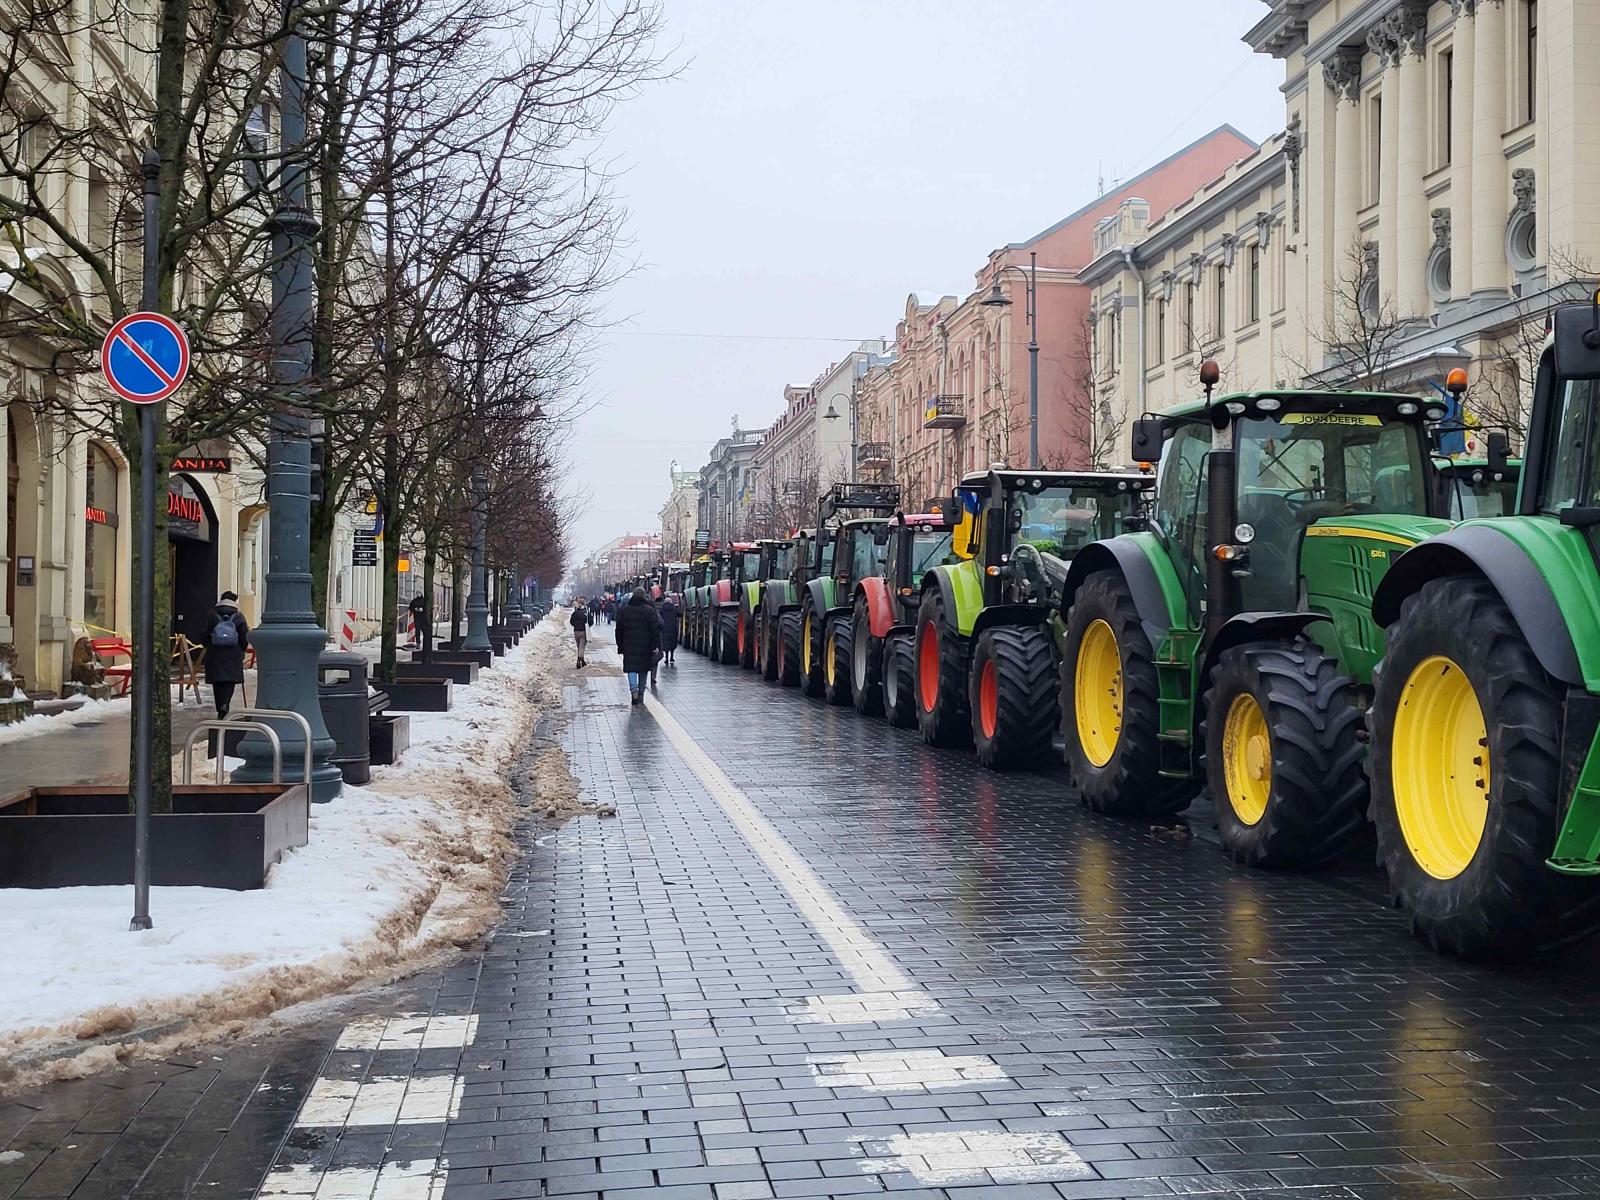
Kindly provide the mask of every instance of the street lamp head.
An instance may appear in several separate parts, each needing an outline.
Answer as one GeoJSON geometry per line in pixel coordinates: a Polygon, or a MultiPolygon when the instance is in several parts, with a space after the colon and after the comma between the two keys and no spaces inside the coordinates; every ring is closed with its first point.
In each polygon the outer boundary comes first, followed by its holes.
{"type": "Polygon", "coordinates": [[[993,307],[1006,307],[1012,305],[1013,301],[1002,289],[997,279],[993,284],[989,293],[980,303],[982,306],[993,307]]]}
{"type": "Polygon", "coordinates": [[[833,402],[830,401],[826,412],[822,415],[822,419],[832,421],[840,419],[841,415],[835,408],[833,402]]]}

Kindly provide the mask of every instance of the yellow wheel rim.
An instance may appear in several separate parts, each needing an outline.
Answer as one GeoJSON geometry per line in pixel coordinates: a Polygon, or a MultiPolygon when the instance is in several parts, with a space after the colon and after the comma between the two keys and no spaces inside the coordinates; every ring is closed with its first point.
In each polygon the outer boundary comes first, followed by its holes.
{"type": "Polygon", "coordinates": [[[1080,645],[1074,675],[1074,693],[1077,731],[1082,752],[1094,767],[1103,767],[1109,763],[1118,746],[1122,721],[1123,691],[1120,652],[1115,634],[1104,620],[1095,620],[1087,629],[1080,645]]]}
{"type": "Polygon", "coordinates": [[[831,644],[824,647],[824,672],[826,681],[829,687],[834,686],[836,679],[836,655],[831,644]]]}
{"type": "Polygon", "coordinates": [[[1272,766],[1270,737],[1266,718],[1255,698],[1246,692],[1233,698],[1224,720],[1222,754],[1225,787],[1229,804],[1240,821],[1249,826],[1255,826],[1265,814],[1272,788],[1272,766]]]}
{"type": "Polygon", "coordinates": [[[811,637],[811,619],[808,612],[803,621],[802,638],[802,669],[804,674],[809,676],[812,670],[811,637]]]}
{"type": "Polygon", "coordinates": [[[1416,666],[1403,687],[1394,721],[1391,774],[1399,826],[1416,863],[1437,879],[1454,879],[1470,865],[1481,842],[1487,816],[1490,773],[1485,716],[1475,690],[1462,669],[1446,656],[1431,656],[1416,666]]]}

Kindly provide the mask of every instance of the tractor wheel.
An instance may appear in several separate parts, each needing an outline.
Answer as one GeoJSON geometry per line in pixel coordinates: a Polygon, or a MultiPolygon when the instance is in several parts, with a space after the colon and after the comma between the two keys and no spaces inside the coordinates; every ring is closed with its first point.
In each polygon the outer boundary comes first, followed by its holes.
{"type": "Polygon", "coordinates": [[[943,597],[934,590],[920,606],[916,637],[916,706],[918,727],[924,742],[930,745],[957,746],[964,744],[970,735],[967,702],[968,643],[946,619],[943,597]]]}
{"type": "Polygon", "coordinates": [[[827,621],[824,634],[824,698],[829,705],[843,706],[851,703],[852,626],[849,621],[840,616],[827,621]]]}
{"type": "Polygon", "coordinates": [[[1299,639],[1230,649],[1220,657],[1206,694],[1202,734],[1209,791],[1215,807],[1223,849],[1236,861],[1256,867],[1309,867],[1339,855],[1362,824],[1367,783],[1361,766],[1365,751],[1357,736],[1362,714],[1351,701],[1350,681],[1314,642],[1299,639]]]}
{"type": "Polygon", "coordinates": [[[872,636],[867,602],[864,597],[858,597],[852,614],[850,640],[850,679],[852,699],[858,713],[869,716],[878,715],[883,711],[883,644],[872,636]]]}
{"type": "Polygon", "coordinates": [[[1186,808],[1197,787],[1193,782],[1160,777],[1158,682],[1152,651],[1127,586],[1119,572],[1108,570],[1092,573],[1078,591],[1068,616],[1059,695],[1067,764],[1080,797],[1091,810],[1108,814],[1167,815],[1186,808]]]}
{"type": "Polygon", "coordinates": [[[781,666],[781,646],[778,634],[778,620],[764,613],[764,618],[758,626],[758,667],[763,678],[770,682],[778,680],[781,666]]]}
{"type": "Polygon", "coordinates": [[[812,697],[821,697],[824,691],[823,636],[822,622],[814,614],[808,605],[802,609],[800,620],[800,638],[801,662],[800,685],[805,695],[812,697]]]}
{"type": "Polygon", "coordinates": [[[979,763],[999,771],[1038,764],[1050,754],[1059,719],[1057,697],[1058,679],[1051,636],[1046,627],[1001,626],[985,630],[976,643],[972,663],[969,700],[973,739],[979,763]]]}
{"type": "Polygon", "coordinates": [[[883,704],[885,717],[894,727],[908,729],[917,727],[916,685],[914,639],[910,634],[893,635],[885,641],[882,654],[883,676],[883,704]]]}
{"type": "Polygon", "coordinates": [[[757,644],[756,631],[758,627],[756,614],[745,610],[741,603],[738,615],[737,640],[739,666],[745,670],[753,670],[755,666],[755,657],[757,644]]]}
{"type": "Polygon", "coordinates": [[[734,608],[720,610],[716,615],[719,628],[717,661],[724,665],[736,665],[739,660],[739,613],[734,608]]]}
{"type": "Polygon", "coordinates": [[[1563,802],[1559,751],[1564,688],[1543,670],[1513,615],[1491,585],[1476,576],[1454,576],[1432,580],[1404,602],[1399,618],[1389,629],[1386,655],[1375,677],[1371,816],[1396,903],[1410,913],[1413,930],[1435,948],[1474,958],[1522,957],[1567,947],[1600,929],[1600,895],[1595,881],[1554,872],[1545,863],[1560,830],[1563,802]]]}
{"type": "Polygon", "coordinates": [[[802,631],[800,615],[795,611],[780,615],[777,643],[778,661],[778,682],[785,687],[793,687],[800,684],[802,677],[802,631]]]}

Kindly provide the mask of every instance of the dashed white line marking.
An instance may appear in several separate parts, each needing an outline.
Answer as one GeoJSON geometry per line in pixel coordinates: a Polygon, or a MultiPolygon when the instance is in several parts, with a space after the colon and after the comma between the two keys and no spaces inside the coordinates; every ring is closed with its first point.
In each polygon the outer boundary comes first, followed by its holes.
{"type": "Polygon", "coordinates": [[[445,1160],[421,1159],[410,1162],[391,1162],[379,1167],[356,1167],[325,1170],[318,1167],[299,1165],[276,1168],[268,1174],[257,1200],[442,1200],[448,1164],[445,1160]]]}
{"type": "Polygon", "coordinates": [[[318,1078],[296,1117],[296,1127],[340,1127],[351,1126],[386,1128],[395,1124],[441,1123],[458,1115],[462,1082],[453,1074],[398,1076],[379,1076],[360,1081],[318,1078]]]}
{"type": "Polygon", "coordinates": [[[862,1169],[869,1174],[907,1173],[929,1187],[967,1184],[1048,1182],[1093,1177],[1093,1171],[1059,1133],[1014,1133],[983,1130],[956,1130],[946,1132],[905,1134],[883,1139],[860,1139],[860,1144],[869,1157],[862,1160],[862,1169]]]}
{"type": "Polygon", "coordinates": [[[870,1024],[902,1021],[939,1012],[939,1004],[920,990],[906,993],[850,993],[807,997],[803,1004],[791,1009],[788,1018],[791,1022],[838,1025],[845,1024],[870,1024]]]}
{"type": "Polygon", "coordinates": [[[472,1042],[476,1033],[479,1018],[475,1015],[436,1015],[408,1013],[389,1017],[378,1016],[361,1019],[348,1025],[341,1035],[335,1048],[341,1050],[463,1049],[472,1042]]]}
{"type": "Polygon", "coordinates": [[[830,1088],[856,1088],[874,1092],[921,1092],[1007,1082],[1010,1078],[990,1057],[981,1055],[949,1055],[936,1050],[866,1052],[808,1057],[808,1061],[817,1085],[830,1088]]]}

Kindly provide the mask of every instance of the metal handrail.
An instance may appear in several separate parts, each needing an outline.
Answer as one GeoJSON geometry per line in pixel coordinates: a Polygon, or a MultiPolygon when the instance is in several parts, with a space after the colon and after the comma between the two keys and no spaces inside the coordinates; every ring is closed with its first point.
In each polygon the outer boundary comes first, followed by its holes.
{"type": "Polygon", "coordinates": [[[225,783],[226,733],[232,730],[242,728],[266,734],[271,744],[274,758],[274,785],[282,785],[282,747],[278,734],[271,726],[261,722],[224,719],[213,719],[200,722],[190,733],[185,743],[181,773],[181,785],[190,785],[192,775],[192,749],[200,733],[216,730],[224,735],[219,739],[216,758],[216,781],[219,786],[225,783]]]}
{"type": "MultiPolygon", "coordinates": [[[[247,707],[231,711],[228,719],[236,724],[246,724],[237,718],[274,719],[288,719],[298,724],[303,732],[303,772],[302,781],[309,790],[312,784],[313,763],[312,736],[311,728],[307,719],[297,712],[290,710],[279,710],[247,707]]],[[[281,777],[274,782],[282,782],[281,777]]]]}

